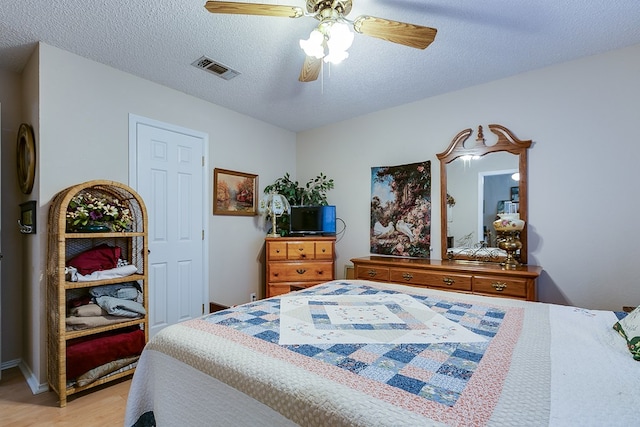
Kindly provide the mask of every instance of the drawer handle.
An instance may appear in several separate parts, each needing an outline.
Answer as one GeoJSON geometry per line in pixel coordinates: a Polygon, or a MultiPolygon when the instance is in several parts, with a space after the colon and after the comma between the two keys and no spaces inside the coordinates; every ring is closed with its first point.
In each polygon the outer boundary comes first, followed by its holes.
{"type": "Polygon", "coordinates": [[[377,271],[375,270],[369,270],[367,274],[371,277],[375,277],[377,275],[377,271]]]}
{"type": "Polygon", "coordinates": [[[500,292],[507,288],[507,284],[503,282],[494,282],[493,281],[492,286],[496,291],[500,292]]]}
{"type": "Polygon", "coordinates": [[[448,277],[445,277],[442,279],[445,284],[449,286],[453,285],[455,282],[455,280],[448,277]]]}
{"type": "Polygon", "coordinates": [[[326,252],[326,249],[322,248],[321,251],[321,252],[325,253],[323,252],[326,252]]]}
{"type": "Polygon", "coordinates": [[[298,269],[295,271],[299,274],[304,274],[306,271],[306,269],[298,269]]]}
{"type": "Polygon", "coordinates": [[[278,249],[276,249],[276,253],[280,253],[280,250],[278,249]]]}
{"type": "Polygon", "coordinates": [[[407,281],[411,280],[412,278],[413,280],[413,275],[409,273],[403,273],[402,275],[403,279],[405,279],[407,281]]]}

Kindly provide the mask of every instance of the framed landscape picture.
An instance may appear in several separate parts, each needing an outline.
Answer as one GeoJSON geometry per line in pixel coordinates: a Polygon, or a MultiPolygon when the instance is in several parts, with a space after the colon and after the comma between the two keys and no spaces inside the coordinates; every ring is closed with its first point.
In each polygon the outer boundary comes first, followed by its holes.
{"type": "Polygon", "coordinates": [[[258,175],[240,172],[217,168],[214,168],[213,214],[222,215],[229,215],[252,216],[257,214],[257,187],[258,175]]]}

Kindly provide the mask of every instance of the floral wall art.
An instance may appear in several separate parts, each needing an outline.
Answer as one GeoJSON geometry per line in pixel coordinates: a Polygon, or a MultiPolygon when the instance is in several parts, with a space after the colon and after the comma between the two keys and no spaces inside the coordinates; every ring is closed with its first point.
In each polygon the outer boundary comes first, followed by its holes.
{"type": "Polygon", "coordinates": [[[378,167],[371,167],[371,200],[370,223],[370,253],[376,254],[426,258],[430,258],[431,194],[431,181],[430,160],[406,165],[378,167]]]}

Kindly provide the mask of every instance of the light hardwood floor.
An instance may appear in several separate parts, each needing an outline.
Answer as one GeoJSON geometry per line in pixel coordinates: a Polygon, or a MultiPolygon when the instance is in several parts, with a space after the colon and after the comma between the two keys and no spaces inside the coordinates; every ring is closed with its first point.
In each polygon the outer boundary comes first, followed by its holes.
{"type": "Polygon", "coordinates": [[[54,392],[49,392],[33,395],[19,369],[15,367],[2,371],[2,378],[0,382],[0,426],[4,427],[43,426],[88,427],[123,426],[126,403],[131,380],[127,379],[89,391],[70,396],[66,408],[59,408],[57,396],[54,392]]]}

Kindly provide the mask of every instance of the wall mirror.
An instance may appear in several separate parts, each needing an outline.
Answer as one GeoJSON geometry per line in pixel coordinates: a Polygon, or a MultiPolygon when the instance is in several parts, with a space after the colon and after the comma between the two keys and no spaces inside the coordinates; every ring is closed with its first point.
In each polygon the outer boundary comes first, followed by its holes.
{"type": "Polygon", "coordinates": [[[490,134],[490,141],[485,140],[483,126],[478,126],[475,141],[469,139],[473,133],[473,129],[465,129],[455,136],[445,152],[437,154],[441,168],[441,251],[443,259],[453,259],[492,262],[502,262],[506,257],[506,253],[497,247],[497,236],[492,224],[498,213],[517,213],[526,224],[519,236],[522,246],[515,257],[522,263],[527,263],[527,218],[528,210],[527,187],[527,151],[531,144],[531,140],[522,141],[516,138],[511,131],[501,125],[491,124],[487,127],[497,138],[490,134]]]}

